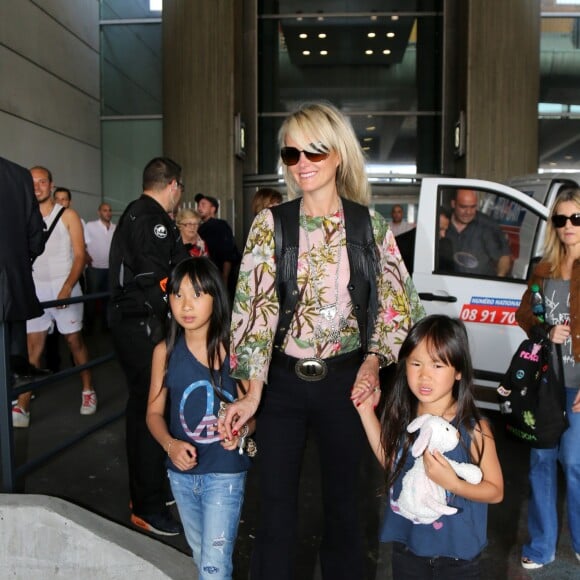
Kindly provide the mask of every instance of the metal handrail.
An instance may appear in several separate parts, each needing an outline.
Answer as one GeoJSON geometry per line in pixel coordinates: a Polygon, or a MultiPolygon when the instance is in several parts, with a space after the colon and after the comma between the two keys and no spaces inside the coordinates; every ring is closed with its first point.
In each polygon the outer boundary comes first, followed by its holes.
{"type": "MultiPolygon", "coordinates": [[[[0,464],[2,472],[2,484],[1,489],[3,493],[14,493],[17,479],[28,473],[86,437],[122,417],[125,411],[117,412],[55,446],[42,455],[15,468],[14,449],[14,439],[12,419],[12,400],[21,393],[33,391],[50,384],[58,382],[84,370],[98,366],[115,359],[115,353],[111,352],[91,360],[84,364],[69,368],[16,387],[11,387],[11,376],[7,330],[5,322],[0,319],[0,464]]],[[[54,307],[110,297],[110,292],[101,292],[62,300],[53,300],[40,303],[43,308],[54,307]]]]}

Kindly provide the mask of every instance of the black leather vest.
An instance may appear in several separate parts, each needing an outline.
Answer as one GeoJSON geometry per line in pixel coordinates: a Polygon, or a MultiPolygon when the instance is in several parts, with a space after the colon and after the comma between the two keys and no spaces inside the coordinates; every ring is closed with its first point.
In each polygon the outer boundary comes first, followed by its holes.
{"type": "MultiPolygon", "coordinates": [[[[366,349],[373,331],[378,310],[377,279],[379,268],[379,257],[375,242],[368,208],[343,198],[342,203],[344,208],[347,251],[350,269],[350,277],[348,288],[359,329],[363,353],[366,349]]],[[[274,218],[276,273],[276,286],[280,307],[279,321],[274,338],[274,348],[280,349],[301,296],[297,284],[297,266],[299,247],[299,227],[300,199],[296,199],[271,208],[274,218]]]]}

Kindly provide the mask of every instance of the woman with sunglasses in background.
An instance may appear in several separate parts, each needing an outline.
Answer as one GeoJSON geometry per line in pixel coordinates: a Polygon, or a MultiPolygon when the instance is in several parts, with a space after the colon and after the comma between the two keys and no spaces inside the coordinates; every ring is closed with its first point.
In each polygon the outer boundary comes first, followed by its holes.
{"type": "Polygon", "coordinates": [[[315,103],[302,106],[284,121],[279,133],[281,165],[291,201],[260,212],[251,227],[242,262],[233,310],[231,343],[232,375],[245,383],[247,395],[229,407],[224,420],[227,433],[234,436],[256,412],[259,456],[260,517],[251,565],[251,580],[295,579],[298,492],[300,473],[309,427],[318,446],[322,483],[324,529],[320,552],[322,577],[331,580],[365,578],[357,495],[359,463],[364,443],[364,432],[350,397],[355,380],[365,379],[378,391],[380,367],[397,361],[399,348],[413,322],[424,313],[385,218],[368,208],[370,192],[362,149],[348,120],[333,106],[315,103]]]}
{"type": "Polygon", "coordinates": [[[557,461],[561,463],[566,479],[568,525],[576,558],[580,561],[580,310],[580,189],[567,189],[559,193],[553,205],[546,230],[543,258],[534,270],[528,285],[538,284],[543,291],[545,306],[545,321],[540,321],[532,312],[529,287],[524,294],[516,316],[517,322],[528,335],[549,337],[550,341],[561,346],[569,427],[562,436],[558,446],[546,449],[531,449],[529,478],[531,491],[528,509],[528,526],[529,540],[523,547],[521,563],[525,569],[541,568],[555,559],[558,532],[557,497],[558,480],[557,461]]]}
{"type": "Polygon", "coordinates": [[[207,248],[203,239],[199,236],[198,229],[201,222],[201,215],[196,211],[189,208],[183,208],[177,214],[175,220],[178,226],[181,235],[182,241],[185,246],[187,251],[191,257],[195,257],[208,256],[207,248]]]}

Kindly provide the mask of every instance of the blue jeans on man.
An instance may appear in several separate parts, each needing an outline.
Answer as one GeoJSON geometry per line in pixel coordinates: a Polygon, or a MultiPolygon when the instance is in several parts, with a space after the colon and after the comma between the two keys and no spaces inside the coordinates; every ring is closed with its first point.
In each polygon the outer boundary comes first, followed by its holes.
{"type": "Polygon", "coordinates": [[[570,531],[574,551],[580,554],[580,413],[573,413],[571,407],[578,390],[574,388],[566,388],[567,409],[569,426],[561,438],[558,446],[546,449],[532,449],[530,455],[530,467],[529,478],[531,491],[528,509],[528,531],[530,539],[523,547],[522,556],[540,564],[547,564],[555,559],[558,532],[557,496],[558,481],[557,464],[559,460],[564,472],[566,483],[568,524],[570,531]]]}

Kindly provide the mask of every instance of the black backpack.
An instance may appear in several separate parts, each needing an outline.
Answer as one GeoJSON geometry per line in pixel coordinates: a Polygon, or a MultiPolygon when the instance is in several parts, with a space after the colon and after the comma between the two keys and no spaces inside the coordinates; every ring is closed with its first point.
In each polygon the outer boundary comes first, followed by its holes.
{"type": "Polygon", "coordinates": [[[536,448],[548,448],[557,445],[562,434],[568,427],[563,379],[563,369],[560,349],[560,345],[555,345],[559,369],[554,369],[552,353],[553,344],[547,339],[535,341],[527,338],[519,346],[511,361],[510,365],[497,390],[499,404],[505,427],[509,435],[536,448]]]}

